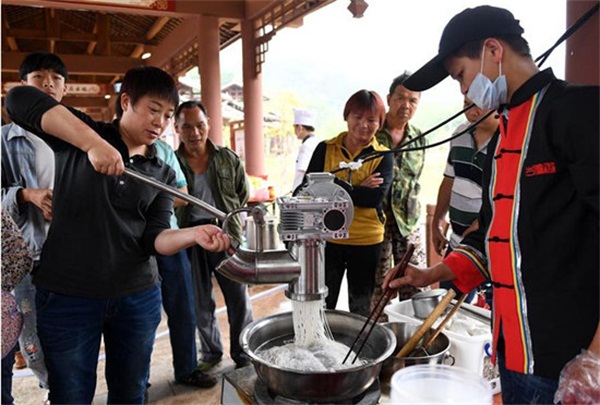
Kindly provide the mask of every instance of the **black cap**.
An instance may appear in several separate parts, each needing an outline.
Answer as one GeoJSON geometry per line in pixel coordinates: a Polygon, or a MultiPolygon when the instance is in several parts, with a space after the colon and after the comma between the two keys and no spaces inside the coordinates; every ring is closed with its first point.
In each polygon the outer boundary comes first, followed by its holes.
{"type": "Polygon", "coordinates": [[[473,8],[469,8],[454,16],[445,27],[440,40],[438,54],[431,60],[409,77],[403,84],[407,89],[414,91],[421,91],[429,89],[449,75],[443,64],[445,58],[467,43],[491,37],[516,35],[520,36],[524,31],[511,12],[505,9],[489,6],[480,6],[473,8]]]}

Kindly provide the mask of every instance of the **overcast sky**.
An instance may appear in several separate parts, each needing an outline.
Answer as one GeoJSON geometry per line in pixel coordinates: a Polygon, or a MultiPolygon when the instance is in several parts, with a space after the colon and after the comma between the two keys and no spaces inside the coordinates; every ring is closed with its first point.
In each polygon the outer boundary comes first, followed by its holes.
{"type": "MultiPolygon", "coordinates": [[[[484,4],[507,8],[519,19],[525,31],[524,36],[530,43],[533,55],[537,56],[551,46],[565,30],[566,21],[565,12],[567,0],[546,0],[542,1],[522,0],[509,0],[489,2],[470,0],[367,0],[369,6],[361,19],[353,18],[347,8],[349,0],[338,0],[332,4],[306,17],[303,26],[298,29],[283,29],[271,41],[267,59],[284,58],[292,54],[303,53],[306,57],[342,63],[350,62],[355,69],[371,66],[372,61],[371,57],[380,57],[396,65],[403,64],[408,69],[415,70],[435,55],[443,28],[451,17],[466,8],[484,4]],[[347,55],[354,55],[349,61],[347,55]]],[[[555,50],[555,56],[562,62],[564,58],[564,50],[555,50]]]]}
{"type": "MultiPolygon", "coordinates": [[[[359,19],[353,18],[347,7],[351,3],[347,0],[339,0],[304,18],[304,25],[295,29],[287,28],[280,31],[271,39],[263,68],[263,86],[266,95],[278,90],[271,82],[269,76],[274,70],[292,66],[302,59],[314,61],[314,70],[329,71],[333,68],[339,71],[340,80],[350,81],[349,86],[354,89],[365,88],[374,89],[384,96],[392,79],[405,70],[416,70],[436,54],[442,30],[451,17],[466,8],[486,4],[507,8],[519,19],[525,31],[524,36],[529,41],[534,59],[551,46],[566,30],[566,0],[501,0],[490,2],[467,0],[366,0],[369,5],[363,17],[359,19]]],[[[237,66],[236,80],[241,83],[241,40],[221,52],[222,66],[237,66]]],[[[456,103],[463,105],[457,84],[447,79],[427,93],[427,98],[452,97],[456,103]]],[[[545,62],[544,67],[552,67],[558,78],[564,78],[564,44],[554,51],[551,57],[545,62]]],[[[295,85],[300,89],[306,83],[290,83],[292,90],[295,85]]]]}

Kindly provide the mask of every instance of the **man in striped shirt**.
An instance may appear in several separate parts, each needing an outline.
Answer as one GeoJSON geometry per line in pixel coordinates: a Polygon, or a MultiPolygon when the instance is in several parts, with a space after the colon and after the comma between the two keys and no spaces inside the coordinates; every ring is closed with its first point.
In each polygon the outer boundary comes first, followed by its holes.
{"type": "MultiPolygon", "coordinates": [[[[487,146],[490,139],[498,128],[498,121],[497,114],[491,114],[483,121],[451,142],[445,173],[439,188],[436,207],[431,224],[431,232],[433,245],[439,255],[447,248],[446,254],[459,244],[463,237],[479,227],[477,219],[481,207],[482,189],[482,175],[487,153],[487,146]],[[451,236],[446,240],[444,225],[447,214],[449,214],[451,229],[451,236]]],[[[457,134],[464,131],[488,112],[475,106],[465,112],[467,122],[460,124],[454,133],[457,134]]],[[[458,292],[454,285],[451,281],[443,281],[440,286],[446,288],[451,288],[458,292]]],[[[467,298],[467,302],[471,302],[476,291],[472,289],[467,298]]],[[[465,97],[464,108],[473,102],[465,97]]]]}

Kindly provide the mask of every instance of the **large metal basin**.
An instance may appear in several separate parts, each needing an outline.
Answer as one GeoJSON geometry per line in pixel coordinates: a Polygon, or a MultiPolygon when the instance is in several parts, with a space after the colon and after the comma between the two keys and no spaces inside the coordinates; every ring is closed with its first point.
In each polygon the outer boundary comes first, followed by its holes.
{"type": "MultiPolygon", "coordinates": [[[[258,377],[266,384],[271,392],[290,398],[313,401],[338,401],[352,398],[366,391],[376,380],[380,372],[383,361],[391,355],[396,345],[395,336],[389,328],[376,324],[361,353],[361,357],[370,359],[366,364],[333,372],[306,372],[278,367],[265,361],[256,355],[257,350],[281,345],[292,340],[294,336],[292,311],[256,320],[245,328],[240,337],[241,346],[251,358],[258,377]]],[[[347,312],[327,310],[325,314],[335,340],[350,346],[363,326],[367,318],[347,312]]]]}

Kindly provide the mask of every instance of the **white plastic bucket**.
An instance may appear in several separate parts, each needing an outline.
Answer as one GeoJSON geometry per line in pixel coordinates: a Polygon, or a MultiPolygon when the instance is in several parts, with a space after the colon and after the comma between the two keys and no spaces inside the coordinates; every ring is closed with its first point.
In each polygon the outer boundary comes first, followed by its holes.
{"type": "MultiPolygon", "coordinates": [[[[450,353],[455,359],[454,366],[461,367],[474,372],[487,379],[494,393],[499,393],[501,390],[497,367],[491,364],[491,347],[492,337],[491,330],[485,334],[473,336],[453,331],[446,327],[443,332],[450,339],[451,345],[450,353]]],[[[420,325],[423,321],[416,317],[410,300],[406,300],[388,305],[385,309],[390,321],[399,322],[408,322],[420,325]]],[[[465,307],[486,317],[491,317],[491,312],[472,305],[463,303],[462,306],[465,307]]],[[[432,326],[434,327],[439,324],[439,320],[432,326]]],[[[460,313],[454,319],[460,318],[460,313]]]]}
{"type": "Polygon", "coordinates": [[[473,372],[459,367],[443,365],[416,365],[399,370],[391,378],[391,404],[493,404],[492,390],[487,381],[473,372]]]}

